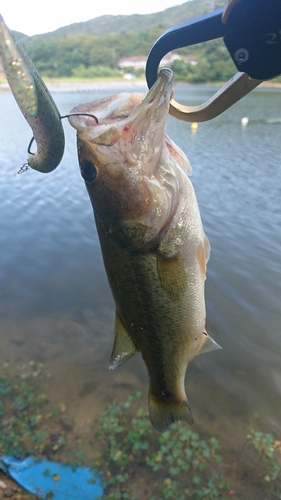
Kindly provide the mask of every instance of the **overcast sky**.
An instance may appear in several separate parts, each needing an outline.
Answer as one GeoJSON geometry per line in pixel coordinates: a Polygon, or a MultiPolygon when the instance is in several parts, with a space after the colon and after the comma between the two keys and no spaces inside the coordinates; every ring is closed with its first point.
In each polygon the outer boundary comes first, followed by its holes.
{"type": "Polygon", "coordinates": [[[42,0],[1,0],[0,12],[9,28],[30,35],[45,33],[76,22],[86,21],[105,14],[121,15],[128,15],[136,13],[140,14],[144,14],[161,11],[169,7],[182,4],[187,0],[172,0],[112,0],[42,0]]]}

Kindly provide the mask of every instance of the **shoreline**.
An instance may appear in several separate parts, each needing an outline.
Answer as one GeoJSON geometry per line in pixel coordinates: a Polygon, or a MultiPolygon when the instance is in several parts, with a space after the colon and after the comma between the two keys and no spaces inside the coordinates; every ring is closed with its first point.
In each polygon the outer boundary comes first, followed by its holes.
{"type": "Polygon", "coordinates": [[[94,90],[97,91],[104,91],[118,89],[126,89],[130,90],[135,87],[136,88],[144,87],[144,91],[147,87],[146,81],[144,79],[124,80],[126,79],[121,80],[115,79],[117,80],[84,80],[70,81],[64,80],[58,81],[54,80],[46,81],[45,82],[48,88],[52,92],[82,92],[94,90]]]}
{"type": "MultiPolygon", "coordinates": [[[[44,82],[49,90],[52,92],[75,92],[80,91],[82,92],[94,90],[96,91],[98,90],[102,91],[106,90],[123,89],[127,89],[131,91],[132,87],[133,88],[139,89],[140,87],[146,90],[147,86],[145,79],[125,80],[117,80],[79,80],[75,81],[67,80],[56,81],[52,80],[48,81],[44,80],[44,82]]],[[[10,91],[9,83],[0,83],[0,91],[10,91]]]]}
{"type": "MultiPolygon", "coordinates": [[[[147,84],[145,79],[123,80],[119,79],[113,80],[65,80],[44,80],[45,84],[51,92],[84,92],[93,90],[96,91],[107,91],[127,89],[131,91],[132,87],[138,89],[142,88],[147,89],[147,84]]],[[[187,87],[192,85],[205,86],[222,87],[225,82],[220,82],[192,83],[181,81],[177,81],[173,84],[176,86],[185,86],[187,87]]],[[[281,89],[281,82],[265,81],[258,86],[261,88],[270,88],[281,89]]],[[[10,91],[9,83],[3,81],[0,85],[0,91],[10,91]]]]}

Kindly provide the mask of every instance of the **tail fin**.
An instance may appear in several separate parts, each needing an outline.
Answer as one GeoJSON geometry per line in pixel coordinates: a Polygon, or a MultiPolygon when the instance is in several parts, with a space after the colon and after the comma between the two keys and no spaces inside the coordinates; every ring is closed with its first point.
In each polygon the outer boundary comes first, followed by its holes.
{"type": "Polygon", "coordinates": [[[167,401],[156,398],[150,390],[149,395],[149,409],[150,419],[153,426],[157,431],[161,432],[165,432],[169,428],[171,424],[177,421],[184,421],[191,425],[194,423],[191,410],[189,403],[187,399],[179,402],[174,399],[170,398],[167,401]]]}

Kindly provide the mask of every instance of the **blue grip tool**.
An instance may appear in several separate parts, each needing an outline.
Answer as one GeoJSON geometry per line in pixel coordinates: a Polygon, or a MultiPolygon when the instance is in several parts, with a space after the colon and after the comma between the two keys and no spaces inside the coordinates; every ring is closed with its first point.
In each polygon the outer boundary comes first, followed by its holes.
{"type": "Polygon", "coordinates": [[[172,99],[170,106],[170,114],[182,120],[189,121],[204,121],[209,120],[217,116],[258,86],[262,81],[273,78],[281,74],[281,0],[228,0],[226,7],[217,10],[173,27],[162,34],[152,47],[147,60],[146,71],[147,83],[149,88],[153,85],[157,77],[158,68],[164,55],[175,49],[204,42],[222,37],[231,57],[238,71],[211,99],[198,106],[185,106],[172,99]]]}

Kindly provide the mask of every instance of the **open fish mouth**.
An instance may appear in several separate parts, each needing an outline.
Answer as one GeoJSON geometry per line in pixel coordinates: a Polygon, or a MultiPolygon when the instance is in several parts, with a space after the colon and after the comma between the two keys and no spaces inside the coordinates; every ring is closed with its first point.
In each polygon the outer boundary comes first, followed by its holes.
{"type": "Polygon", "coordinates": [[[117,232],[117,220],[112,230],[117,238],[117,233],[130,232],[130,244],[137,248],[142,248],[148,244],[151,245],[162,231],[167,231],[177,203],[175,192],[179,193],[180,187],[174,171],[174,163],[184,169],[188,163],[185,156],[165,134],[170,102],[173,92],[173,72],[168,69],[162,69],[154,85],[146,94],[130,93],[116,95],[94,102],[77,106],[73,109],[69,118],[70,124],[77,130],[78,146],[78,157],[82,176],[86,183],[96,214],[100,212],[100,205],[114,213],[114,218],[124,222],[117,232]],[[131,235],[136,224],[144,229],[140,237],[131,235]],[[100,182],[103,187],[100,204],[97,186],[100,182]]]}
{"type": "Polygon", "coordinates": [[[114,144],[117,138],[124,130],[134,122],[144,121],[147,122],[148,114],[151,121],[157,124],[158,131],[162,123],[163,124],[159,132],[163,134],[163,128],[165,128],[167,113],[168,115],[170,101],[173,93],[173,72],[166,68],[161,70],[157,80],[149,92],[145,94],[135,93],[123,93],[95,102],[82,104],[72,109],[69,119],[70,124],[78,131],[78,138],[83,132],[83,139],[97,144],[110,145],[109,136],[114,144]],[[86,113],[93,116],[85,116],[81,113],[86,113]],[[114,124],[114,132],[112,129],[114,124]]]}

